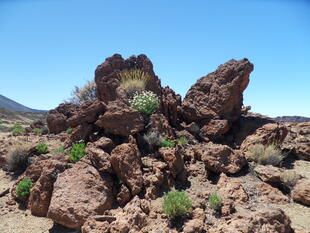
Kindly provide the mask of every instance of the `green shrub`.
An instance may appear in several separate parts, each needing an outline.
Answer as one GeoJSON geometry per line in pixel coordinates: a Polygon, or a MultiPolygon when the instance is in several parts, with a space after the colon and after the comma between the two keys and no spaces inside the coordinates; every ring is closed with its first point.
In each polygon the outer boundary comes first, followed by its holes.
{"type": "Polygon", "coordinates": [[[6,163],[8,164],[8,168],[12,171],[17,172],[21,172],[25,171],[29,164],[29,157],[28,148],[25,146],[21,146],[17,145],[19,146],[14,146],[8,153],[6,156],[6,163]]]}
{"type": "Polygon", "coordinates": [[[192,203],[191,201],[185,193],[181,191],[171,191],[164,195],[163,208],[164,213],[170,217],[175,217],[182,216],[186,214],[192,210],[192,203]]]}
{"type": "Polygon", "coordinates": [[[77,144],[73,144],[72,148],[69,152],[69,155],[71,162],[76,162],[80,160],[81,158],[85,156],[85,143],[75,143],[77,144]]]}
{"type": "Polygon", "coordinates": [[[132,97],[134,93],[139,92],[141,92],[146,89],[145,88],[147,83],[150,78],[150,75],[147,73],[139,69],[134,69],[130,70],[125,70],[120,73],[121,81],[121,85],[126,91],[129,97],[132,97]]]}
{"type": "Polygon", "coordinates": [[[156,94],[150,91],[143,91],[143,92],[139,94],[140,93],[135,94],[132,100],[130,100],[130,106],[135,109],[147,115],[150,115],[154,113],[157,109],[159,105],[159,100],[156,94]]]}
{"type": "Polygon", "coordinates": [[[61,146],[56,149],[54,151],[55,154],[60,154],[64,153],[64,146],[61,146]]]}
{"type": "Polygon", "coordinates": [[[171,140],[167,139],[163,139],[161,143],[161,147],[175,147],[175,142],[174,142],[171,140]]]}
{"type": "Polygon", "coordinates": [[[41,154],[44,154],[48,152],[48,145],[45,143],[38,143],[36,147],[37,152],[41,154]]]}
{"type": "Polygon", "coordinates": [[[222,199],[220,195],[216,193],[212,193],[209,197],[208,201],[209,205],[209,207],[215,210],[215,211],[219,211],[221,209],[222,205],[222,199]]]}
{"type": "Polygon", "coordinates": [[[32,188],[32,182],[30,178],[26,177],[24,179],[19,182],[17,187],[16,194],[17,192],[17,197],[23,198],[28,196],[30,192],[31,186],[32,188]]]}
{"type": "Polygon", "coordinates": [[[34,128],[32,131],[36,134],[40,134],[38,135],[42,134],[43,130],[38,128],[34,128]]]}
{"type": "Polygon", "coordinates": [[[187,145],[188,143],[188,141],[186,137],[184,136],[181,137],[177,139],[177,143],[180,145],[187,145]]]}
{"type": "Polygon", "coordinates": [[[261,144],[257,144],[249,147],[249,149],[247,152],[249,158],[258,163],[264,165],[271,165],[276,166],[280,164],[284,157],[281,150],[274,144],[272,144],[265,146],[261,144]]]}
{"type": "Polygon", "coordinates": [[[15,136],[22,134],[24,134],[26,132],[25,129],[21,128],[16,128],[12,130],[12,135],[15,136]]]}
{"type": "Polygon", "coordinates": [[[73,130],[71,127],[70,127],[66,129],[66,133],[71,134],[73,130]]]}

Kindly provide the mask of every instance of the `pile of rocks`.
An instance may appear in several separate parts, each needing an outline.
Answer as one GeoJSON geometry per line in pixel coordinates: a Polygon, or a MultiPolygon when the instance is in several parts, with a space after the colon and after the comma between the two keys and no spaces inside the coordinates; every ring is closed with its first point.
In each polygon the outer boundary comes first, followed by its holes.
{"type": "MultiPolygon", "coordinates": [[[[125,60],[121,55],[115,54],[96,68],[95,79],[97,87],[97,99],[85,102],[80,105],[65,103],[50,111],[47,117],[47,122],[50,133],[58,134],[70,127],[74,131],[66,137],[66,144],[68,148],[74,143],[81,140],[87,142],[86,156],[77,163],[71,163],[65,153],[62,157],[45,156],[43,160],[37,159],[17,181],[11,192],[16,201],[22,201],[16,195],[16,187],[19,181],[26,176],[30,178],[34,184],[27,202],[32,214],[47,217],[60,224],[70,228],[80,229],[84,232],[146,232],[149,219],[153,219],[151,201],[161,196],[163,191],[177,185],[185,185],[192,174],[191,168],[203,164],[206,170],[217,176],[221,175],[218,188],[224,198],[223,215],[232,216],[228,222],[218,227],[207,227],[205,221],[204,207],[195,208],[191,217],[184,225],[183,232],[218,232],[294,232],[290,226],[290,220],[281,210],[266,208],[248,213],[236,212],[240,215],[232,215],[237,204],[247,203],[249,199],[241,184],[231,180],[228,176],[247,172],[249,165],[245,153],[251,145],[275,143],[295,154],[301,159],[310,160],[310,123],[305,123],[286,125],[275,122],[271,119],[257,114],[248,113],[249,107],[243,107],[243,92],[249,83],[249,77],[254,67],[247,59],[231,60],[220,66],[216,71],[201,78],[190,88],[183,100],[169,87],[162,87],[159,78],[155,75],[151,61],[145,55],[133,56],[125,60]],[[160,101],[158,110],[149,117],[130,107],[126,93],[121,85],[120,72],[131,69],[139,69],[150,74],[146,89],[155,93],[160,101]],[[188,139],[189,144],[168,148],[163,147],[154,151],[149,148],[142,136],[155,131],[164,137],[174,140],[182,136],[188,139]]],[[[290,198],[305,205],[310,205],[309,180],[301,177],[288,197],[269,184],[281,186],[280,168],[257,167],[257,174],[266,186],[260,187],[262,193],[267,193],[271,190],[278,193],[278,197],[270,197],[279,201],[288,202],[290,198]]]]}

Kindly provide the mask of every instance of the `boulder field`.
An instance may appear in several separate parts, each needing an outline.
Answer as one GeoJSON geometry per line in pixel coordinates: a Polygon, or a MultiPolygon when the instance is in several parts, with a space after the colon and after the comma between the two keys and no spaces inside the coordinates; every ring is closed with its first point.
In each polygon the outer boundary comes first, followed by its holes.
{"type": "MultiPolygon", "coordinates": [[[[146,55],[133,56],[126,59],[116,53],[96,68],[95,78],[97,98],[78,105],[64,102],[47,114],[47,125],[51,134],[55,134],[65,145],[65,152],[60,156],[36,156],[32,163],[18,179],[10,190],[13,199],[18,202],[25,202],[33,215],[46,217],[63,226],[79,230],[83,233],[185,232],[190,233],[210,232],[214,233],[229,232],[251,233],[273,232],[288,233],[297,231],[289,216],[277,206],[295,202],[307,207],[310,205],[310,178],[300,175],[293,187],[287,188],[280,176],[289,168],[284,164],[278,167],[270,165],[257,165],[247,157],[246,153],[250,146],[257,144],[267,145],[273,143],[277,144],[286,155],[294,160],[310,161],[310,123],[278,123],[267,117],[249,112],[250,107],[243,106],[243,93],[250,81],[250,75],[254,68],[253,64],[247,59],[231,60],[221,65],[213,72],[200,78],[191,87],[183,99],[170,88],[161,86],[161,82],[154,72],[152,63],[146,55]],[[130,107],[128,96],[122,86],[120,72],[132,69],[138,69],[150,74],[145,89],[156,94],[159,99],[159,106],[156,112],[151,115],[146,115],[130,107]],[[163,194],[173,188],[186,191],[193,203],[192,213],[177,221],[171,221],[162,211],[161,205],[163,194]],[[143,136],[154,131],[163,137],[173,140],[186,137],[187,143],[171,147],[149,148],[143,136]],[[76,163],[70,162],[67,152],[73,143],[83,140],[86,144],[86,155],[76,163]],[[17,183],[27,176],[32,180],[33,185],[28,200],[20,200],[16,194],[17,183]],[[214,191],[221,195],[223,203],[220,217],[216,216],[208,206],[208,198],[214,191]],[[73,129],[71,134],[64,132],[69,128],[73,129]]],[[[1,159],[7,151],[0,149],[1,166],[5,164],[1,159]]]]}

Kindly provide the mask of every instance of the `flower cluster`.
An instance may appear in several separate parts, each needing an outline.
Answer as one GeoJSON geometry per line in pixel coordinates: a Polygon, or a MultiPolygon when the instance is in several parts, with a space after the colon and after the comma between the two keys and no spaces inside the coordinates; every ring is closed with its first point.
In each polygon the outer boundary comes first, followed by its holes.
{"type": "Polygon", "coordinates": [[[156,94],[150,91],[142,91],[141,93],[137,93],[134,95],[132,100],[130,100],[130,106],[135,109],[145,114],[150,115],[154,113],[158,107],[159,105],[159,100],[156,94]]]}

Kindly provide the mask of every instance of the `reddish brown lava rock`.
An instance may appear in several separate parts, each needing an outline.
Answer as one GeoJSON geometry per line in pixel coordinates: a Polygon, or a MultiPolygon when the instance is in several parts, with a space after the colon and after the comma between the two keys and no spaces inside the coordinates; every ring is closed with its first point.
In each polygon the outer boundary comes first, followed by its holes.
{"type": "Polygon", "coordinates": [[[204,125],[200,130],[200,135],[202,138],[206,137],[211,139],[215,139],[220,136],[226,133],[229,129],[229,122],[226,120],[211,120],[211,121],[204,125]]]}
{"type": "Polygon", "coordinates": [[[162,89],[162,97],[161,101],[162,101],[161,111],[163,114],[168,120],[171,126],[176,127],[178,122],[178,110],[181,105],[181,96],[176,94],[175,93],[171,88],[167,87],[166,87],[162,89]]]}
{"type": "Polygon", "coordinates": [[[122,184],[117,195],[117,201],[120,205],[124,205],[125,204],[130,200],[131,196],[130,190],[128,189],[126,185],[122,184]]]}
{"type": "Polygon", "coordinates": [[[282,193],[281,191],[276,188],[275,188],[268,184],[264,183],[262,183],[257,187],[259,192],[261,196],[260,199],[262,202],[274,204],[280,204],[280,205],[289,203],[289,198],[282,193]]]}
{"type": "Polygon", "coordinates": [[[183,229],[183,233],[193,233],[202,232],[204,226],[205,216],[204,210],[200,208],[195,208],[192,213],[193,217],[192,219],[185,223],[183,229]]]}
{"type": "Polygon", "coordinates": [[[175,138],[175,133],[173,129],[169,124],[168,120],[166,118],[163,114],[155,113],[150,116],[150,119],[147,127],[148,131],[160,132],[159,133],[160,135],[164,137],[171,138],[175,138]]]}
{"type": "Polygon", "coordinates": [[[285,138],[288,132],[288,131],[285,125],[276,123],[269,123],[256,130],[255,133],[249,136],[245,139],[241,145],[241,149],[246,152],[250,146],[256,144],[260,144],[267,145],[273,143],[277,145],[281,145],[285,138]]]}
{"type": "Polygon", "coordinates": [[[184,168],[184,162],[182,157],[178,150],[175,148],[163,147],[159,149],[159,153],[161,156],[167,163],[168,164],[171,175],[175,178],[179,176],[181,179],[184,178],[185,169],[184,168]]]}
{"type": "Polygon", "coordinates": [[[82,226],[89,216],[101,214],[112,207],[113,198],[112,187],[112,182],[110,177],[106,175],[102,177],[95,168],[82,162],[78,162],[77,164],[74,164],[72,168],[66,170],[65,172],[58,176],[57,180],[54,184],[54,189],[47,216],[55,222],[70,228],[78,229],[82,226]]]}
{"type": "Polygon", "coordinates": [[[125,143],[118,146],[111,152],[111,156],[110,160],[113,168],[119,178],[127,185],[130,190],[132,195],[136,195],[141,191],[143,184],[143,180],[141,168],[141,163],[140,154],[136,145],[129,143],[125,143]]]}
{"type": "Polygon", "coordinates": [[[249,76],[253,69],[253,65],[246,58],[238,61],[234,60],[231,60],[220,66],[218,68],[215,72],[209,74],[199,79],[188,91],[182,103],[181,115],[188,121],[197,121],[215,119],[225,119],[231,121],[235,121],[240,117],[243,98],[243,93],[249,82],[249,76]]]}
{"type": "Polygon", "coordinates": [[[289,132],[288,135],[285,139],[282,146],[285,149],[290,150],[300,159],[302,159],[310,161],[310,122],[305,122],[303,123],[295,123],[287,124],[285,125],[289,128],[289,132]]]}
{"type": "Polygon", "coordinates": [[[241,214],[237,215],[230,220],[228,220],[225,224],[221,224],[213,228],[208,231],[210,233],[264,233],[277,233],[275,232],[284,233],[292,233],[295,231],[291,227],[291,222],[288,216],[286,216],[284,212],[280,209],[274,208],[268,208],[264,208],[254,212],[248,212],[241,214]]]}
{"type": "Polygon", "coordinates": [[[257,165],[254,169],[254,171],[261,180],[268,183],[275,183],[273,184],[281,183],[281,179],[280,179],[282,171],[282,169],[275,167],[271,165],[265,165],[267,166],[261,165],[257,165]]]}
{"type": "Polygon", "coordinates": [[[109,133],[122,136],[127,137],[136,133],[144,129],[144,118],[137,110],[133,109],[126,104],[120,101],[112,101],[107,106],[107,111],[102,115],[99,118],[96,122],[96,125],[105,129],[109,133]]]}
{"type": "Polygon", "coordinates": [[[294,201],[310,206],[310,180],[308,179],[302,179],[297,182],[297,183],[294,187],[291,193],[291,196],[294,201]]]}
{"type": "Polygon", "coordinates": [[[83,141],[87,140],[89,135],[90,135],[94,128],[92,124],[90,124],[84,123],[76,127],[70,135],[69,141],[68,144],[69,144],[83,140],[83,141]]]}
{"type": "Polygon", "coordinates": [[[153,92],[159,96],[161,96],[161,86],[160,81],[153,71],[153,66],[150,60],[143,54],[136,56],[132,56],[128,59],[124,60],[120,54],[116,54],[104,60],[105,62],[98,66],[95,72],[95,80],[97,87],[97,95],[99,100],[107,103],[123,97],[120,93],[119,89],[120,85],[120,72],[124,70],[139,69],[149,74],[150,78],[145,89],[153,92]]]}
{"type": "Polygon", "coordinates": [[[197,158],[201,158],[201,160],[205,163],[206,169],[212,171],[216,173],[225,173],[232,174],[236,173],[241,170],[241,168],[247,164],[246,160],[244,156],[240,151],[231,149],[231,148],[225,145],[216,144],[210,143],[206,143],[208,144],[203,144],[194,148],[197,158]]]}

